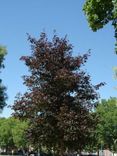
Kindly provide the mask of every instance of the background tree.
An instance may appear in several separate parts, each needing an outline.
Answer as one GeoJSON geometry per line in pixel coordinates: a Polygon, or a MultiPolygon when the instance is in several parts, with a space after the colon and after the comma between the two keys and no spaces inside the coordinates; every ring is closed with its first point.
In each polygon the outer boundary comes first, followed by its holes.
{"type": "Polygon", "coordinates": [[[12,149],[22,148],[23,149],[28,146],[26,145],[28,144],[25,135],[26,137],[25,132],[25,131],[27,127],[27,123],[25,122],[20,121],[17,119],[11,118],[11,117],[9,118],[0,118],[0,147],[6,149],[6,153],[11,152],[12,149]]]}
{"type": "MultiPolygon", "coordinates": [[[[89,136],[89,140],[87,144],[84,149],[86,151],[90,153],[96,152],[97,151],[98,152],[100,148],[100,147],[97,140],[100,139],[97,137],[99,137],[97,133],[97,125],[95,129],[94,130],[94,132],[93,130],[89,136]]],[[[95,116],[97,119],[96,124],[98,125],[100,121],[99,118],[99,117],[96,111],[94,111],[93,113],[92,111],[92,116],[95,116]]]]}
{"type": "Polygon", "coordinates": [[[100,147],[102,143],[103,144],[103,148],[107,146],[108,147],[114,151],[117,151],[117,98],[111,98],[108,100],[102,100],[100,104],[98,105],[97,110],[98,111],[96,111],[99,117],[100,121],[97,127],[97,130],[96,131],[98,135],[97,140],[98,140],[98,144],[100,147]]]}
{"type": "Polygon", "coordinates": [[[117,54],[117,0],[86,0],[85,4],[84,5],[83,9],[86,15],[89,25],[93,31],[97,31],[99,29],[104,27],[107,23],[111,22],[113,26],[115,31],[116,46],[115,50],[117,54]]]}
{"type": "Polygon", "coordinates": [[[90,76],[82,69],[82,65],[84,65],[88,58],[89,54],[85,54],[82,56],[73,57],[71,54],[72,52],[72,46],[66,38],[60,38],[55,35],[50,43],[45,33],[41,33],[40,38],[37,40],[29,36],[29,40],[31,44],[32,51],[31,56],[22,56],[21,58],[25,63],[29,70],[30,75],[24,77],[24,84],[28,87],[28,91],[23,95],[17,97],[15,102],[13,106],[15,116],[21,119],[28,119],[29,123],[29,127],[27,133],[28,136],[34,145],[46,147],[46,149],[51,150],[53,149],[56,154],[62,156],[66,149],[69,150],[81,151],[89,141],[89,137],[91,133],[94,129],[96,125],[96,117],[91,115],[91,111],[95,106],[95,102],[98,98],[96,91],[103,83],[99,84],[95,86],[91,84],[90,76]]]}
{"type": "Polygon", "coordinates": [[[2,118],[4,119],[0,119],[0,147],[6,149],[6,153],[9,152],[10,149],[14,148],[14,144],[12,132],[13,127],[15,123],[14,124],[13,119],[9,118],[9,119],[2,118]]]}
{"type": "MultiPolygon", "coordinates": [[[[1,112],[6,105],[6,99],[7,97],[5,92],[6,88],[4,87],[2,83],[2,79],[0,79],[0,110],[1,112]]],[[[4,68],[3,59],[4,61],[4,56],[6,55],[6,51],[5,47],[0,46],[0,70],[3,68],[4,68]]],[[[0,71],[0,72],[1,72],[2,71],[0,71]]]]}
{"type": "Polygon", "coordinates": [[[26,130],[28,126],[27,122],[22,121],[15,119],[15,125],[12,130],[13,140],[16,147],[19,148],[25,149],[28,145],[30,143],[27,142],[26,135],[26,130]]]}

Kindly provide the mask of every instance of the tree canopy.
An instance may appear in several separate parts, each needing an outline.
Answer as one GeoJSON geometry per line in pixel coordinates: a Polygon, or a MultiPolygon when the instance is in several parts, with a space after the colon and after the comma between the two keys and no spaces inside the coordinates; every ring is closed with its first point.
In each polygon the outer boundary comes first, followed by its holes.
{"type": "Polygon", "coordinates": [[[93,31],[97,31],[99,29],[104,27],[107,23],[111,22],[114,28],[115,32],[116,45],[115,50],[117,54],[117,0],[86,0],[85,4],[84,5],[83,9],[86,15],[89,25],[92,29],[93,31]]]}
{"type": "Polygon", "coordinates": [[[97,131],[96,129],[98,135],[97,140],[98,140],[98,144],[101,145],[102,143],[103,147],[103,148],[107,147],[113,150],[113,151],[117,151],[117,98],[111,98],[107,100],[102,100],[99,104],[97,108],[96,113],[97,113],[99,117],[99,121],[100,121],[97,127],[97,131]]]}
{"type": "MultiPolygon", "coordinates": [[[[6,92],[6,88],[2,83],[2,79],[0,79],[0,110],[1,112],[6,105],[6,100],[7,96],[5,90],[6,92]]],[[[0,46],[0,71],[1,73],[1,69],[4,68],[4,63],[3,65],[4,58],[6,54],[6,48],[2,46],[0,46]]]]}
{"type": "Polygon", "coordinates": [[[27,122],[22,122],[17,119],[11,117],[9,118],[0,118],[0,146],[1,148],[5,148],[7,153],[8,151],[17,147],[17,148],[21,148],[22,146],[22,148],[26,147],[27,143],[25,135],[25,131],[27,127],[27,122]]]}
{"type": "Polygon", "coordinates": [[[40,37],[38,40],[29,36],[29,40],[31,44],[31,56],[22,56],[21,58],[25,63],[29,70],[30,74],[24,76],[24,83],[28,88],[27,92],[23,95],[17,96],[17,97],[13,106],[14,114],[17,117],[21,119],[28,119],[29,123],[27,134],[32,143],[37,145],[46,147],[48,150],[52,150],[62,156],[66,150],[82,150],[89,140],[89,136],[94,129],[96,124],[96,116],[93,116],[91,112],[95,105],[96,100],[98,99],[98,95],[97,90],[103,83],[96,85],[92,85],[90,77],[82,68],[88,59],[89,53],[79,56],[73,57],[72,55],[73,47],[66,38],[60,38],[54,34],[52,41],[49,41],[45,33],[41,33],[40,37]]]}

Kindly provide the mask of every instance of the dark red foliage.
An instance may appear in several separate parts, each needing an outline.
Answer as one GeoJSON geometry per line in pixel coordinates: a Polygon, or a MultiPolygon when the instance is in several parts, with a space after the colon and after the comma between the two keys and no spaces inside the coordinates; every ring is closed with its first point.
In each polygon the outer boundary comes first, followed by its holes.
{"type": "Polygon", "coordinates": [[[49,42],[45,33],[42,33],[38,41],[37,39],[29,37],[29,40],[31,44],[32,51],[31,56],[22,56],[21,58],[25,63],[29,70],[30,75],[24,77],[24,84],[28,87],[28,91],[22,96],[18,96],[13,106],[14,115],[22,119],[28,119],[30,126],[27,133],[31,141],[35,144],[41,145],[53,150],[62,154],[67,149],[73,150],[77,150],[82,149],[87,142],[89,136],[96,124],[95,119],[92,115],[91,110],[95,107],[95,103],[98,99],[98,95],[96,91],[103,83],[99,84],[95,86],[91,84],[90,76],[82,69],[82,65],[84,65],[88,58],[90,54],[85,54],[82,56],[73,57],[71,54],[73,48],[66,38],[62,38],[62,39],[55,35],[53,38],[52,42],[49,42]]]}

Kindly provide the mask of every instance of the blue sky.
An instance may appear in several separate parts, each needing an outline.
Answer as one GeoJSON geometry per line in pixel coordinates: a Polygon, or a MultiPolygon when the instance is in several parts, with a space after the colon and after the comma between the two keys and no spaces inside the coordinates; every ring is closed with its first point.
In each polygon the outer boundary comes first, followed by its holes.
{"type": "MultiPolygon", "coordinates": [[[[24,64],[18,59],[23,55],[30,55],[30,46],[28,42],[26,32],[35,37],[38,37],[41,31],[47,32],[49,38],[51,38],[53,34],[53,30],[55,30],[59,36],[63,37],[67,34],[69,41],[74,45],[73,54],[75,55],[82,54],[86,52],[91,48],[91,56],[86,64],[85,68],[90,75],[91,75],[92,83],[96,84],[103,81],[107,83],[107,85],[101,88],[99,91],[101,98],[107,98],[117,96],[117,90],[113,89],[117,85],[117,81],[113,77],[113,67],[117,65],[117,56],[114,52],[114,45],[115,41],[114,37],[114,31],[110,23],[102,29],[94,33],[90,29],[87,22],[82,9],[83,4],[84,0],[51,0],[9,0],[1,0],[0,11],[0,44],[6,46],[8,53],[6,57],[5,64],[5,68],[2,72],[1,77],[2,75],[3,82],[7,87],[8,100],[7,101],[8,104],[13,104],[14,99],[15,95],[19,92],[25,92],[26,88],[23,84],[22,75],[26,74],[27,70],[24,64]]],[[[0,116],[4,116],[6,117],[10,116],[11,112],[10,108],[5,108],[3,112],[0,116]]]]}

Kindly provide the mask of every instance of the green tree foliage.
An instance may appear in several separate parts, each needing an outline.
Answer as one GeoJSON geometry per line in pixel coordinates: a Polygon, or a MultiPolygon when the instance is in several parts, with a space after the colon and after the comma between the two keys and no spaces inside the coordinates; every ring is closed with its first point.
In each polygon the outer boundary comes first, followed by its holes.
{"type": "Polygon", "coordinates": [[[104,148],[104,146],[106,146],[110,147],[108,148],[115,150],[113,151],[117,151],[117,98],[111,98],[108,100],[102,100],[101,103],[100,102],[97,108],[97,111],[96,111],[99,117],[100,122],[99,123],[97,127],[97,131],[96,129],[98,135],[97,140],[98,138],[98,144],[101,146],[102,143],[104,148]]]}
{"type": "Polygon", "coordinates": [[[13,106],[14,114],[17,117],[23,119],[28,119],[30,125],[27,134],[29,138],[33,144],[45,147],[50,150],[53,149],[57,153],[62,156],[66,149],[71,150],[82,150],[89,140],[89,136],[93,130],[96,124],[96,120],[94,116],[92,116],[90,112],[95,106],[95,102],[98,98],[97,90],[103,83],[99,84],[95,86],[91,84],[90,76],[84,71],[83,71],[82,67],[87,60],[89,54],[85,54],[82,56],[73,57],[71,54],[73,49],[71,45],[66,38],[62,38],[62,39],[55,35],[50,43],[45,33],[41,33],[40,37],[38,40],[29,36],[29,40],[31,44],[32,51],[31,56],[22,56],[21,58],[25,63],[28,68],[30,73],[28,76],[24,76],[24,84],[28,87],[28,91],[23,95],[17,97],[15,102],[13,106]]]}
{"type": "Polygon", "coordinates": [[[26,147],[26,144],[25,131],[27,127],[27,123],[26,122],[22,122],[17,119],[11,118],[0,118],[0,147],[5,148],[7,151],[15,147],[19,148],[20,147],[26,147]]]}
{"type": "MultiPolygon", "coordinates": [[[[7,97],[5,91],[6,91],[6,87],[2,84],[2,79],[0,79],[0,110],[1,112],[6,105],[6,99],[7,97]]],[[[1,73],[1,68],[4,68],[3,59],[4,61],[4,56],[6,55],[6,51],[5,47],[0,46],[0,71],[1,73]]]]}
{"type": "MultiPolygon", "coordinates": [[[[86,0],[85,4],[84,5],[83,9],[86,15],[89,25],[92,29],[94,31],[96,31],[106,25],[107,23],[112,22],[113,27],[114,25],[115,34],[116,42],[117,40],[117,0],[86,0]]],[[[116,51],[117,54],[117,44],[115,49],[116,51]]]]}
{"type": "Polygon", "coordinates": [[[6,119],[4,118],[0,120],[0,145],[1,147],[5,147],[7,151],[11,146],[11,148],[14,147],[13,137],[12,134],[12,130],[14,125],[14,121],[11,119],[6,119]]]}
{"type": "Polygon", "coordinates": [[[13,138],[14,143],[17,148],[22,148],[20,147],[25,148],[28,144],[26,137],[26,130],[28,126],[27,122],[21,121],[15,119],[15,123],[16,123],[14,127],[13,128],[12,132],[13,138]]]}

